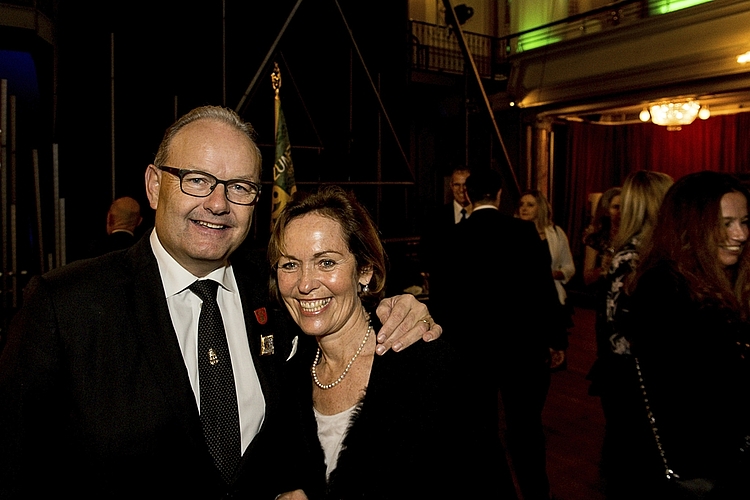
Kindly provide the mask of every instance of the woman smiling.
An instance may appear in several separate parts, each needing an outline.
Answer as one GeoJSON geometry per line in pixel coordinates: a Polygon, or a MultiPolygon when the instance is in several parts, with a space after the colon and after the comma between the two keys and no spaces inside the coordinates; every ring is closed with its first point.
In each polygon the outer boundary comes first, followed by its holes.
{"type": "Polygon", "coordinates": [[[511,498],[513,488],[497,434],[493,435],[489,415],[479,415],[472,398],[472,384],[467,374],[458,370],[453,353],[442,339],[415,345],[403,353],[375,356],[375,316],[372,307],[385,288],[386,257],[377,231],[367,211],[350,194],[337,187],[327,187],[301,200],[289,203],[275,225],[267,253],[275,271],[272,290],[307,337],[317,341],[308,346],[301,342],[300,354],[289,361],[292,382],[298,389],[299,412],[307,417],[306,439],[311,455],[316,459],[319,491],[306,491],[309,498],[422,498],[511,498]],[[397,482],[378,480],[375,475],[385,467],[410,473],[397,482]]]}
{"type": "MultiPolygon", "coordinates": [[[[750,253],[747,248],[748,230],[748,194],[744,186],[730,174],[701,172],[682,177],[668,191],[661,206],[650,250],[638,268],[628,327],[642,382],[634,376],[634,383],[646,391],[642,409],[648,410],[654,429],[650,447],[641,458],[655,460],[653,478],[659,486],[677,486],[663,478],[677,475],[704,494],[714,485],[709,496],[695,498],[729,499],[750,498],[750,465],[746,456],[750,453],[750,296],[750,253]]],[[[648,492],[660,498],[676,498],[671,492],[661,495],[648,487],[648,492]]]]}

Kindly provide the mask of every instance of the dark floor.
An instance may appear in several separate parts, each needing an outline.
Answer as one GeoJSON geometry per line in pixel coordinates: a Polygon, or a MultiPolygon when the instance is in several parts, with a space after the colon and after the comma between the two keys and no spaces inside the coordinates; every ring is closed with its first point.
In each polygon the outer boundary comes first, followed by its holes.
{"type": "Polygon", "coordinates": [[[553,500],[604,500],[599,469],[599,463],[604,427],[603,415],[598,398],[588,395],[588,382],[585,377],[595,358],[594,310],[576,307],[574,319],[575,326],[571,331],[567,370],[553,373],[551,386],[544,414],[544,422],[547,436],[548,468],[553,500]]]}

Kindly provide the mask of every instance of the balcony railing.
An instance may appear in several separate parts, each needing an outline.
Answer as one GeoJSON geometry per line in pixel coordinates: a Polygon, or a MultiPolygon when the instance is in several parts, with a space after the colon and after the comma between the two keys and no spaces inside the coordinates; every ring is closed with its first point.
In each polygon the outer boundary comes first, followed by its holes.
{"type": "MultiPolygon", "coordinates": [[[[708,0],[624,0],[605,6],[503,37],[495,37],[464,31],[464,37],[481,77],[485,79],[502,79],[507,77],[508,56],[566,40],[584,37],[607,30],[618,28],[651,16],[665,14],[712,1],[708,0]]],[[[451,27],[436,25],[418,21],[410,21],[411,67],[415,70],[454,74],[464,74],[464,60],[458,40],[451,27]]],[[[716,3],[734,0],[712,0],[716,3]]]]}
{"type": "MultiPolygon", "coordinates": [[[[451,27],[430,24],[418,21],[410,21],[411,47],[411,64],[413,69],[434,72],[454,74],[464,74],[464,59],[457,39],[451,27]]],[[[464,36],[467,46],[473,57],[479,73],[482,78],[493,78],[495,74],[496,64],[506,59],[506,40],[476,33],[464,32],[464,36]]]]}

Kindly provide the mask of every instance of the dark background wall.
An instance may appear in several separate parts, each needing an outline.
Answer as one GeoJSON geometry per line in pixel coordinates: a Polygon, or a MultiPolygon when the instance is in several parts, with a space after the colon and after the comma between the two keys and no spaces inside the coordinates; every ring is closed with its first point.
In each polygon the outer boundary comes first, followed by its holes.
{"type": "MultiPolygon", "coordinates": [[[[59,143],[61,196],[65,197],[69,218],[68,261],[80,256],[89,234],[103,225],[105,212],[111,199],[112,132],[110,119],[114,111],[115,196],[131,195],[146,203],[143,191],[143,172],[152,159],[165,128],[178,116],[201,104],[223,104],[233,109],[239,104],[296,2],[281,0],[272,2],[213,1],[187,5],[183,2],[113,2],[104,7],[98,2],[62,2],[60,7],[57,112],[54,140],[59,143]]],[[[301,3],[279,43],[277,56],[272,58],[239,112],[257,128],[264,157],[264,182],[269,182],[273,160],[274,122],[270,72],[275,60],[282,67],[282,103],[290,132],[297,178],[301,189],[313,182],[373,182],[379,175],[383,181],[413,182],[402,151],[408,151],[410,109],[406,100],[406,1],[363,8],[355,2],[341,2],[343,17],[333,1],[308,0],[301,3]],[[371,87],[378,86],[394,135],[371,87]],[[353,48],[347,24],[354,36],[358,51],[353,48]],[[360,53],[371,75],[363,71],[360,53]]],[[[258,227],[267,225],[269,197],[258,208],[258,227]]],[[[382,214],[386,232],[410,233],[409,226],[388,228],[390,216],[382,214]]],[[[361,195],[366,199],[378,195],[371,187],[361,195]]],[[[403,186],[396,197],[403,198],[403,186]]]]}

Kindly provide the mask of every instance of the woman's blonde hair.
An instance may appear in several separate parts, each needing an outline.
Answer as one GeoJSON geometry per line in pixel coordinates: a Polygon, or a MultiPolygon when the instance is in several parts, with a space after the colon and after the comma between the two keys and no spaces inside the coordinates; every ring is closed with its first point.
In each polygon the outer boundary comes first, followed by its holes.
{"type": "Polygon", "coordinates": [[[532,196],[534,198],[537,205],[537,214],[533,221],[535,224],[538,232],[543,232],[548,227],[553,225],[551,207],[545,196],[538,190],[527,190],[521,194],[521,198],[526,195],[532,196]]]}
{"type": "Polygon", "coordinates": [[[630,242],[634,237],[638,237],[639,244],[650,240],[651,233],[656,223],[660,207],[666,193],[673,183],[673,178],[665,173],[643,170],[631,173],[626,179],[621,190],[621,215],[619,229],[613,243],[616,252],[630,242]]]}

